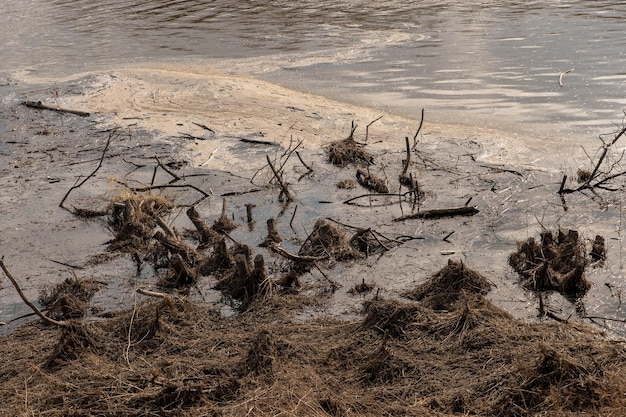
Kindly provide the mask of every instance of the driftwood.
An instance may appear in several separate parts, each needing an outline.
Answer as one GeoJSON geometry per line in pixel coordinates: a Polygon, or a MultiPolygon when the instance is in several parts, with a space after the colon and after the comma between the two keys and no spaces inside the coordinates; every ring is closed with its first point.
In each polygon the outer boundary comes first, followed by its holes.
{"type": "Polygon", "coordinates": [[[472,216],[478,213],[479,211],[476,207],[470,206],[463,206],[463,207],[443,209],[438,209],[426,210],[392,219],[397,222],[412,219],[435,219],[444,217],[467,216],[472,216]]]}
{"type": "Polygon", "coordinates": [[[41,101],[33,102],[35,101],[25,101],[21,104],[27,107],[32,108],[43,110],[48,110],[63,113],[71,114],[83,117],[87,117],[90,116],[90,113],[81,111],[66,109],[57,107],[49,106],[42,104],[41,101]]]}

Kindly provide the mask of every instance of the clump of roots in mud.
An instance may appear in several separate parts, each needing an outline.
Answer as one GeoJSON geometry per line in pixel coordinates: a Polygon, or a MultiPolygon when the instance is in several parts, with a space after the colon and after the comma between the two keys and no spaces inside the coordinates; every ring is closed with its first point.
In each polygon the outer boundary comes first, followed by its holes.
{"type": "Polygon", "coordinates": [[[114,234],[114,238],[109,247],[109,251],[119,251],[133,253],[140,253],[148,251],[152,241],[152,237],[155,229],[164,216],[168,215],[173,207],[173,203],[164,197],[147,194],[123,194],[113,199],[109,223],[114,234]]]}
{"type": "Polygon", "coordinates": [[[362,164],[369,165],[373,163],[373,156],[364,149],[365,145],[355,141],[354,134],[357,126],[353,124],[350,135],[345,139],[331,143],[327,146],[326,150],[328,157],[328,162],[339,167],[344,167],[350,164],[362,164]]]}
{"type": "Polygon", "coordinates": [[[413,290],[405,294],[409,298],[417,301],[421,301],[423,305],[436,310],[452,310],[465,293],[476,294],[486,294],[490,290],[491,286],[490,282],[480,274],[465,266],[461,260],[455,261],[450,259],[446,267],[442,269],[434,275],[426,282],[418,286],[413,290]]]}
{"type": "Polygon", "coordinates": [[[365,188],[371,191],[378,193],[389,193],[389,189],[387,186],[386,181],[382,178],[377,177],[370,173],[357,168],[356,178],[359,184],[365,188]]]}
{"type": "Polygon", "coordinates": [[[47,316],[55,320],[64,320],[81,318],[85,316],[89,308],[89,303],[95,294],[102,287],[102,283],[91,280],[80,279],[76,276],[72,276],[51,288],[41,291],[39,298],[39,302],[47,311],[47,316]]]}
{"type": "MultiPolygon", "coordinates": [[[[584,277],[585,269],[589,263],[584,242],[579,236],[578,232],[574,230],[560,230],[555,233],[544,231],[539,242],[532,237],[522,242],[518,242],[518,250],[509,256],[509,263],[520,276],[523,287],[533,291],[556,291],[569,298],[579,298],[585,294],[590,287],[590,283],[584,277]]],[[[592,248],[592,256],[600,258],[604,252],[603,237],[596,237],[595,252],[592,248]]]]}
{"type": "Polygon", "coordinates": [[[313,230],[302,245],[298,253],[300,256],[317,257],[321,258],[326,257],[340,261],[352,259],[362,258],[363,254],[352,245],[351,240],[339,227],[325,220],[320,219],[315,224],[313,230]]]}
{"type": "Polygon", "coordinates": [[[250,248],[244,245],[235,249],[236,253],[229,255],[233,257],[234,265],[218,283],[215,288],[219,290],[225,295],[240,302],[242,310],[248,307],[251,301],[258,296],[271,294],[274,283],[270,279],[266,269],[264,257],[258,253],[252,262],[252,252],[250,248]]]}

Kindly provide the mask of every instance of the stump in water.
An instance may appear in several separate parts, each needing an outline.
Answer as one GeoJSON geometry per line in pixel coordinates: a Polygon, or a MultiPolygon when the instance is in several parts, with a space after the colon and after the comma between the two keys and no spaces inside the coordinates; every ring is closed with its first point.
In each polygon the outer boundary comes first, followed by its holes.
{"type": "Polygon", "coordinates": [[[220,217],[216,219],[214,223],[211,227],[216,233],[224,234],[228,233],[238,227],[238,224],[228,218],[227,214],[226,205],[226,199],[223,200],[222,211],[220,217]]]}
{"type": "Polygon", "coordinates": [[[217,283],[215,288],[221,291],[225,295],[241,302],[241,309],[243,310],[247,308],[252,300],[259,295],[270,293],[273,285],[266,270],[264,258],[261,254],[257,254],[253,263],[251,259],[251,251],[249,247],[244,246],[241,252],[234,255],[235,264],[233,269],[230,273],[217,283]]]}
{"type": "MultiPolygon", "coordinates": [[[[538,242],[532,237],[522,242],[518,242],[518,250],[509,256],[509,263],[520,276],[522,284],[525,288],[535,291],[556,291],[568,298],[573,299],[579,298],[585,294],[590,287],[590,283],[586,279],[584,275],[585,269],[589,262],[586,253],[584,242],[580,239],[577,230],[560,230],[555,233],[546,231],[541,234],[541,242],[538,242]]],[[[595,241],[600,241],[597,237],[595,241]]]]}

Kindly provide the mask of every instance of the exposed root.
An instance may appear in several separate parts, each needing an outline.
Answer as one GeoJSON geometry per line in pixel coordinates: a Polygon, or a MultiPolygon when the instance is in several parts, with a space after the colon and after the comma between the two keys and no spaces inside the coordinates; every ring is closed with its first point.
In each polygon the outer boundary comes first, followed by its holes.
{"type": "Polygon", "coordinates": [[[378,193],[382,193],[386,194],[389,193],[389,189],[386,184],[386,180],[379,178],[360,169],[358,169],[356,174],[356,178],[359,184],[365,188],[371,191],[378,193]]]}
{"type": "Polygon", "coordinates": [[[533,291],[557,291],[567,297],[573,299],[578,298],[585,294],[591,285],[584,276],[585,269],[589,262],[586,253],[584,242],[580,239],[577,230],[559,230],[556,234],[546,231],[541,234],[541,242],[537,242],[532,237],[523,242],[518,242],[518,250],[509,256],[509,263],[520,276],[523,286],[533,291]]]}

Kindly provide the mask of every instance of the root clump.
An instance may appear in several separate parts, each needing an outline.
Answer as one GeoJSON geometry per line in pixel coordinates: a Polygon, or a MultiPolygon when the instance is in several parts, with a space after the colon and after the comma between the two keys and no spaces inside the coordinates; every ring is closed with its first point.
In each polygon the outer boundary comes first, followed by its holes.
{"type": "Polygon", "coordinates": [[[369,165],[373,163],[373,156],[363,148],[366,146],[357,142],[354,138],[355,125],[354,125],[348,138],[330,143],[326,149],[329,164],[330,163],[340,167],[344,167],[350,164],[369,165]]]}
{"type": "MultiPolygon", "coordinates": [[[[520,276],[521,282],[524,287],[533,291],[556,291],[571,299],[581,298],[591,286],[584,276],[585,270],[589,263],[584,242],[579,236],[578,232],[574,230],[560,230],[554,233],[548,231],[542,232],[540,243],[531,237],[525,241],[518,243],[518,250],[509,256],[509,263],[520,276]]],[[[598,244],[597,248],[598,252],[603,251],[598,244]]],[[[604,240],[596,238],[598,242],[604,240]]]]}

